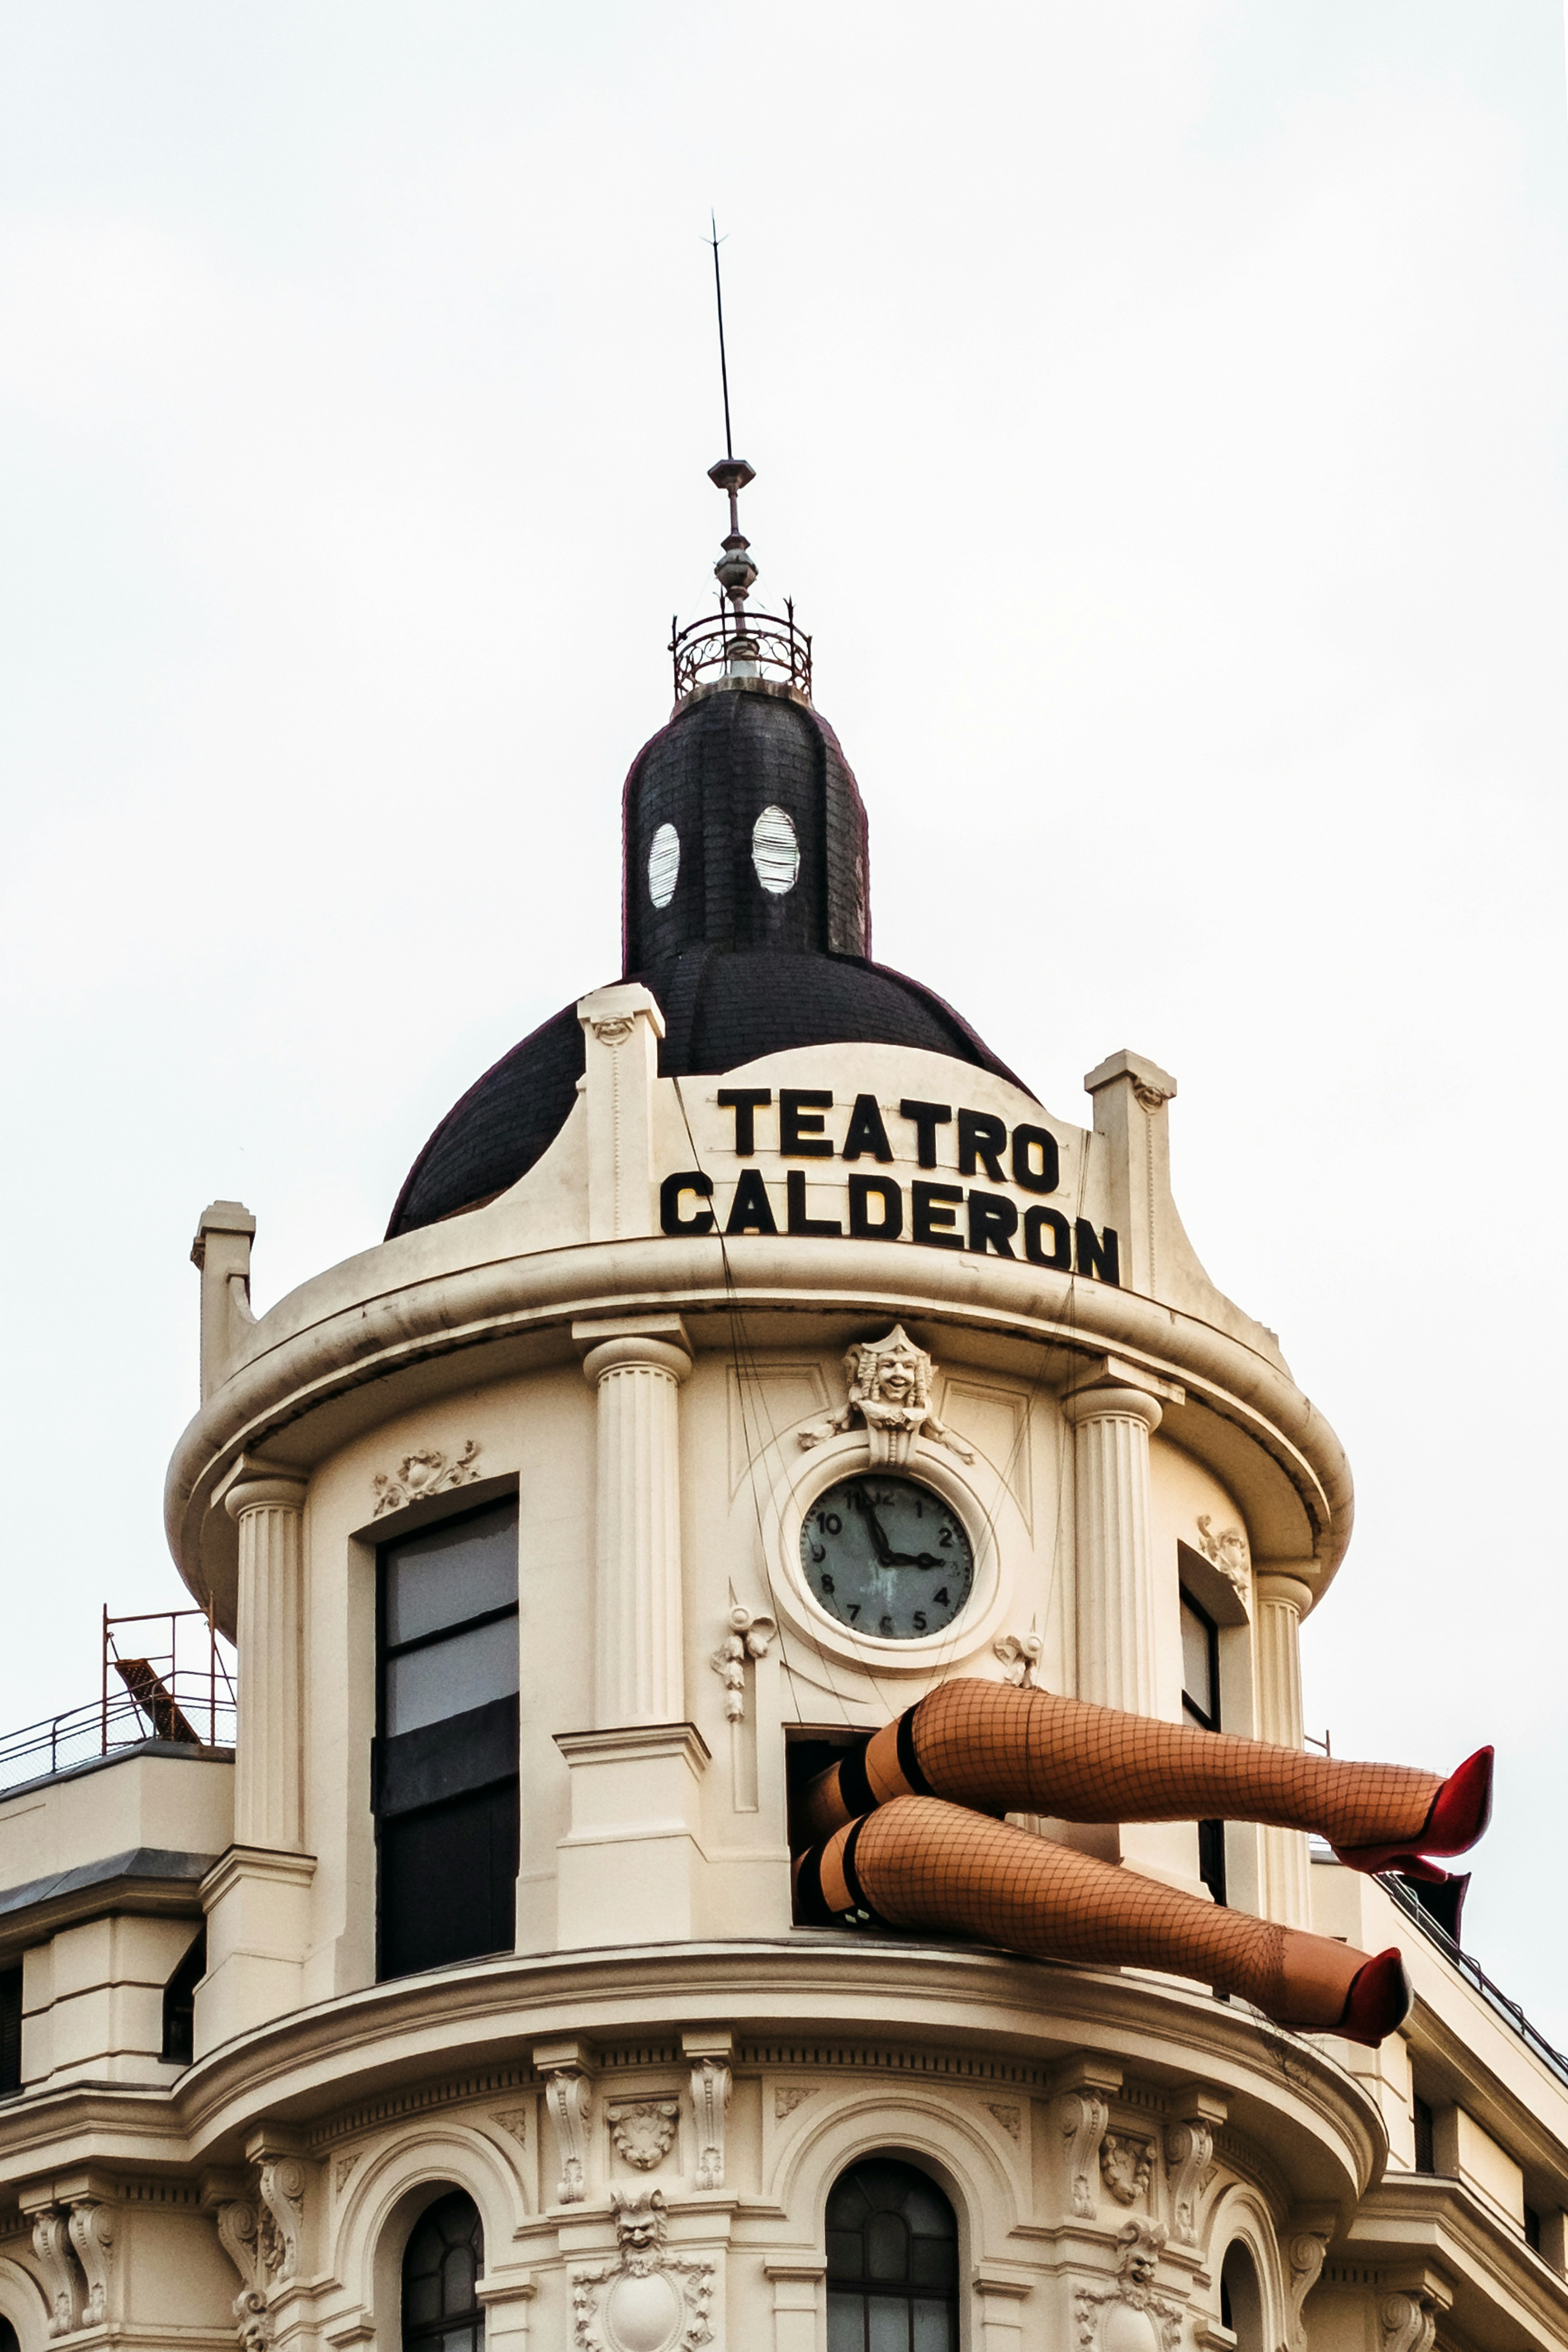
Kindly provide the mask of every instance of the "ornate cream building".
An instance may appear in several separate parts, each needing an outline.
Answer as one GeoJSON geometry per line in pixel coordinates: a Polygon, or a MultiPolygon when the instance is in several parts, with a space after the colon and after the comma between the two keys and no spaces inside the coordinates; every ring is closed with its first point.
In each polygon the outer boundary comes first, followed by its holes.
{"type": "Polygon", "coordinates": [[[218,1201],[200,1219],[201,1400],[168,1471],[167,1532],[184,1586],[237,1650],[237,1735],[213,1688],[122,1650],[101,1710],[12,1744],[0,1839],[0,2346],[490,2347],[490,2352],[1463,2352],[1568,2345],[1568,2073],[1401,1884],[1352,1875],[1295,1832],[1236,1826],[1030,1827],[1266,1916],[1406,1953],[1417,2002],[1381,2051],[1292,2032],[1173,1978],[1048,1964],[921,1937],[792,1925],[789,1802],[806,1777],[946,1675],[998,1676],[1301,1745],[1299,1626],[1331,1593],[1351,1532],[1349,1466],[1269,1330],[1216,1292],[1190,1247],[1169,1189],[1170,1075],[1124,1050],[1090,1070],[1080,1119],[1044,1108],[947,1005],[870,961],[866,819],[792,620],[749,619],[733,465],[721,618],[676,640],[677,709],[634,762],[625,794],[626,976],[565,1008],[477,1082],[416,1161],[385,1239],[252,1318],[249,1213],[218,1201]],[[870,1476],[904,1552],[856,1552],[852,1496],[870,1476]]]}

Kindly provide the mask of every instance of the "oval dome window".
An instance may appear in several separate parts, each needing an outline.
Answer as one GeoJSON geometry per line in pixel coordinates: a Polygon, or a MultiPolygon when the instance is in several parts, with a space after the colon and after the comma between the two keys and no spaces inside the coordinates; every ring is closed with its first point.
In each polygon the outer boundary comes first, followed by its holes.
{"type": "Polygon", "coordinates": [[[679,834],[673,824],[666,822],[657,829],[649,848],[647,869],[649,896],[655,908],[663,908],[670,903],[676,888],[680,861],[680,845],[679,834]]]}
{"type": "Polygon", "coordinates": [[[774,804],[763,809],[753,827],[752,851],[753,866],[760,884],[769,894],[781,896],[789,893],[799,876],[800,852],[795,824],[786,812],[774,804]]]}

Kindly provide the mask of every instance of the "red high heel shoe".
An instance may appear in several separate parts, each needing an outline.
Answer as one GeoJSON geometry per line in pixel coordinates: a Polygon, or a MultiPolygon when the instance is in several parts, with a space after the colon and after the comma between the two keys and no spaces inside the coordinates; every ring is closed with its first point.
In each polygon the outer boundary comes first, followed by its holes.
{"type": "Polygon", "coordinates": [[[1408,2014],[1414,1997],[1399,1948],[1390,1948],[1366,1962],[1353,1978],[1337,2031],[1342,2037],[1365,2046],[1375,2047],[1400,2025],[1408,2014]]]}
{"type": "Polygon", "coordinates": [[[1489,1745],[1476,1751],[1449,1775],[1436,1792],[1423,1829],[1413,1838],[1386,1844],[1334,1850],[1337,1861],[1363,1874],[1394,1871],[1432,1884],[1443,1884],[1449,1875],[1425,1858],[1429,1855],[1454,1856],[1465,1852],[1483,1835],[1490,1818],[1494,1749],[1489,1745]]]}

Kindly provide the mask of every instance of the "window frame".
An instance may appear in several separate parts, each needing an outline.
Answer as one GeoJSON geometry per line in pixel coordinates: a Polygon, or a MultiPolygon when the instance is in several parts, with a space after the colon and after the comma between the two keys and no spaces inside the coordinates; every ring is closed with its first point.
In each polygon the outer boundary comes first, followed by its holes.
{"type": "Polygon", "coordinates": [[[868,2149],[841,2166],[827,2186],[823,2207],[822,2230],[826,2265],[824,2276],[825,2319],[828,2319],[834,2293],[858,2297],[862,2317],[862,2346],[866,2339],[869,2300],[874,2296],[902,2302],[911,2339],[915,2302],[936,2302],[945,2305],[948,2320],[948,2352],[959,2352],[963,2340],[964,2219],[958,2199],[932,2168],[900,2148],[868,2149]],[[874,2280],[864,2273],[854,2279],[835,2279],[830,2242],[833,2232],[829,2219],[835,2196],[864,2168],[874,2165],[892,2165],[917,2176],[939,2197],[952,2217],[952,2280],[949,2288],[935,2288],[907,2279],[901,2282],[874,2280]]]}

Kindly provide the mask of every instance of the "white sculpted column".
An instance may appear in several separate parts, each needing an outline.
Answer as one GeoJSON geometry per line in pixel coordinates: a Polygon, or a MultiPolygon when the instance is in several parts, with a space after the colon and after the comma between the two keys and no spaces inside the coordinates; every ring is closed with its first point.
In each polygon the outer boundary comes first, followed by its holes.
{"type": "Polygon", "coordinates": [[[235,1799],[235,1843],[239,1845],[295,1853],[302,1847],[302,1758],[300,1700],[302,1672],[302,1517],[307,1484],[301,1475],[281,1471],[243,1477],[227,1490],[224,1506],[237,1524],[239,1550],[237,1625],[238,1677],[235,1799]]]}
{"type": "MultiPolygon", "coordinates": [[[[1255,1576],[1255,1640],[1258,1734],[1263,1740],[1300,1749],[1305,1745],[1300,1662],[1300,1625],[1313,1599],[1310,1586],[1283,1565],[1260,1564],[1255,1576]]],[[[1287,1926],[1310,1927],[1310,1861],[1306,1833],[1273,1826],[1259,1830],[1260,1910],[1263,1916],[1287,1926]]]]}
{"type": "Polygon", "coordinates": [[[669,1318],[654,1330],[620,1330],[590,1348],[583,1365],[585,1377],[597,1394],[595,1649],[595,1712],[599,1728],[673,1723],[684,1717],[684,1649],[680,1552],[679,1390],[692,1368],[677,1319],[669,1318]]]}
{"type": "Polygon", "coordinates": [[[1076,1430],[1077,1696],[1139,1714],[1156,1712],[1154,1595],[1151,1544],[1150,1437],[1163,1417],[1159,1397],[1142,1389],[1108,1385],[1077,1391],[1065,1399],[1065,1411],[1076,1430]]]}
{"type": "MultiPolygon", "coordinates": [[[[1068,1394],[1063,1407],[1075,1430],[1077,1696],[1146,1717],[1161,1714],[1158,1666],[1156,1570],[1152,1553],[1150,1441],[1163,1416],[1163,1402],[1182,1402],[1184,1391],[1128,1363],[1102,1359],[1099,1382],[1068,1394]]],[[[1066,1829],[1067,1841],[1108,1860],[1124,1859],[1149,1874],[1197,1892],[1196,1832],[1188,1824],[1142,1824],[1066,1829]]]]}
{"type": "Polygon", "coordinates": [[[307,1485],[305,1474],[262,1461],[242,1460],[222,1502],[238,1528],[237,1708],[233,1843],[202,1886],[208,1924],[207,1973],[196,1991],[195,2054],[301,2004],[303,1959],[310,1942],[310,1895],[315,1858],[304,1852],[303,1593],[303,1514],[307,1485]]]}
{"type": "Polygon", "coordinates": [[[559,1844],[558,1945],[566,1948],[689,1937],[697,1931],[700,1854],[700,1783],[710,1752],[686,1711],[679,1486],[679,1388],[691,1370],[691,1349],[678,1316],[574,1324],[574,1338],[584,1349],[584,1374],[596,1394],[596,1465],[594,1729],[555,1734],[571,1772],[571,1827],[559,1844]]]}

